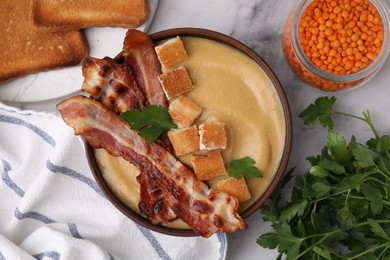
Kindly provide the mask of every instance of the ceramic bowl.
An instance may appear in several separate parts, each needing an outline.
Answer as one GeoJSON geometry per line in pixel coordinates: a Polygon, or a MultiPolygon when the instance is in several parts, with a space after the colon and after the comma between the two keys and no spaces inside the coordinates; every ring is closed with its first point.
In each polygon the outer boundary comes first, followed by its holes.
{"type": "MultiPolygon", "coordinates": [[[[278,164],[267,186],[260,196],[250,206],[243,210],[240,214],[242,218],[246,219],[262,206],[274,191],[286,169],[290,153],[292,140],[292,127],[290,110],[286,96],[282,87],[278,79],[272,70],[260,56],[246,45],[230,37],[217,32],[203,29],[193,28],[177,28],[158,32],[151,35],[152,41],[156,43],[178,36],[183,37],[197,37],[204,38],[224,44],[242,52],[255,62],[262,70],[272,85],[279,100],[280,108],[283,114],[285,139],[283,148],[280,155],[278,164]]],[[[180,229],[151,224],[148,220],[133,210],[125,204],[115,195],[106,182],[97,163],[94,153],[94,149],[86,143],[86,154],[93,174],[98,184],[108,199],[125,215],[135,222],[151,230],[169,235],[182,236],[196,236],[195,232],[190,229],[180,229]]],[[[121,52],[116,58],[119,62],[122,58],[121,52]]]]}

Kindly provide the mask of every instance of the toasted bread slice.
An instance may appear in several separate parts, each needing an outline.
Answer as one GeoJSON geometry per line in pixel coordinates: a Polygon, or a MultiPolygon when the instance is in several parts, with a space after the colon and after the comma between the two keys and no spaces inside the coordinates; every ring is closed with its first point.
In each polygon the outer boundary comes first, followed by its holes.
{"type": "Polygon", "coordinates": [[[87,51],[86,43],[82,34],[78,31],[56,32],[43,32],[35,29],[29,18],[30,7],[25,0],[4,0],[0,9],[0,29],[1,33],[0,40],[0,81],[4,81],[8,79],[31,73],[47,70],[52,68],[56,68],[80,64],[87,51]]]}
{"type": "Polygon", "coordinates": [[[212,150],[225,149],[227,145],[227,135],[226,131],[225,124],[220,122],[216,122],[214,123],[204,123],[199,126],[200,144],[200,149],[203,150],[212,150]]]}
{"type": "Polygon", "coordinates": [[[224,162],[222,156],[221,151],[214,151],[209,153],[203,154],[196,154],[192,155],[191,160],[194,170],[195,176],[200,180],[209,180],[214,178],[218,176],[226,174],[224,162]]]}
{"type": "Polygon", "coordinates": [[[169,109],[169,114],[174,123],[178,124],[181,127],[187,127],[189,126],[199,117],[203,110],[200,106],[191,99],[181,95],[170,104],[169,109]]]}
{"type": "Polygon", "coordinates": [[[106,0],[101,0],[97,1],[93,0],[64,0],[60,1],[46,0],[31,0],[31,16],[34,24],[39,27],[44,27],[48,29],[62,30],[79,29],[92,26],[105,27],[114,27],[135,28],[142,24],[148,17],[148,9],[146,0],[120,0],[116,1],[106,0]]]}
{"type": "Polygon", "coordinates": [[[218,182],[218,190],[223,191],[237,198],[239,202],[243,202],[249,200],[251,197],[251,195],[245,180],[242,176],[240,179],[229,178],[225,180],[218,182]]]}
{"type": "Polygon", "coordinates": [[[184,67],[178,67],[180,68],[173,69],[173,70],[160,75],[159,78],[158,78],[165,93],[168,99],[173,99],[171,98],[177,97],[193,89],[192,81],[191,80],[187,71],[184,67]]]}
{"type": "Polygon", "coordinates": [[[155,48],[158,56],[159,60],[163,67],[170,68],[176,64],[188,58],[188,55],[181,39],[178,35],[176,38],[171,39],[160,45],[155,48]]]}
{"type": "Polygon", "coordinates": [[[170,130],[168,133],[168,137],[174,149],[177,156],[185,155],[186,154],[199,150],[199,141],[198,130],[196,125],[187,128],[177,129],[170,130]]]}

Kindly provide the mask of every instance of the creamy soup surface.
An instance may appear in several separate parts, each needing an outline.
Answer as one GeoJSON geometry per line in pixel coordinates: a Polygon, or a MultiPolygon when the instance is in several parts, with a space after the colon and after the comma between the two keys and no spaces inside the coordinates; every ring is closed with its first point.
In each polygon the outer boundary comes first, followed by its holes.
{"type": "MultiPolygon", "coordinates": [[[[252,196],[250,200],[240,204],[239,212],[243,211],[256,201],[266,190],[273,178],[279,165],[285,142],[285,122],[280,100],[272,83],[259,65],[243,53],[221,43],[203,38],[191,37],[181,37],[190,58],[177,65],[186,67],[195,88],[186,94],[204,109],[201,117],[194,123],[199,125],[203,122],[225,122],[228,136],[228,146],[222,153],[227,171],[232,160],[239,159],[246,156],[250,156],[256,161],[256,165],[262,173],[263,178],[250,179],[246,180],[252,196]]],[[[97,149],[94,154],[105,179],[112,190],[126,205],[138,212],[139,195],[140,187],[135,177],[140,173],[135,167],[120,157],[112,157],[104,149],[97,149]]],[[[189,228],[180,219],[166,226],[177,228],[189,228]]],[[[191,166],[189,155],[178,158],[184,163],[191,166]]],[[[216,189],[216,181],[227,177],[227,175],[209,182],[210,187],[216,189]]]]}

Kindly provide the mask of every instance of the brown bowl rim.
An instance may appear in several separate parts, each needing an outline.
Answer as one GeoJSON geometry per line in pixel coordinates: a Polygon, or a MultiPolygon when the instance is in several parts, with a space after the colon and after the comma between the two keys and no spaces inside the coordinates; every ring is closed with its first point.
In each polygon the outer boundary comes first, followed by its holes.
{"type": "MultiPolygon", "coordinates": [[[[150,35],[153,42],[157,42],[178,36],[183,37],[185,36],[205,38],[225,44],[234,48],[244,53],[256,62],[264,71],[274,86],[280,100],[284,115],[285,125],[285,140],[284,149],[280,159],[278,168],[266,190],[260,198],[246,210],[240,214],[243,219],[246,219],[262,206],[270,196],[277,186],[287,166],[292,146],[292,123],[290,107],[284,90],[280,82],[275,74],[265,61],[255,52],[249,47],[235,39],[227,35],[211,30],[199,28],[175,28],[154,33],[150,35]]],[[[145,218],[124,204],[110,189],[102,176],[94,155],[94,149],[84,141],[86,154],[89,165],[92,170],[93,175],[96,181],[109,201],[126,216],[135,222],[150,230],[169,235],[187,237],[200,235],[189,229],[178,229],[152,224],[145,218]]],[[[121,51],[115,58],[118,62],[123,59],[121,51]]]]}

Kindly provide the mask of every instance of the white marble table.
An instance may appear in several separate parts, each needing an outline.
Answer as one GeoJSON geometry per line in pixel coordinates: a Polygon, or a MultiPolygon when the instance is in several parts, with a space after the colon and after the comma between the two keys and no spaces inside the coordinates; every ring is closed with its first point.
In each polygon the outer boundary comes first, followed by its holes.
{"type": "MultiPolygon", "coordinates": [[[[305,127],[298,115],[306,106],[320,96],[328,96],[335,95],[339,101],[335,104],[338,109],[356,113],[369,109],[379,131],[383,134],[390,134],[390,122],[389,118],[390,106],[390,58],[388,58],[384,66],[374,79],[362,87],[349,91],[334,93],[327,93],[315,90],[305,85],[292,73],[283,57],[281,45],[281,34],[287,15],[294,4],[299,1],[271,0],[249,0],[245,1],[223,0],[206,0],[190,1],[165,0],[160,1],[158,11],[149,31],[151,33],[166,29],[177,27],[199,27],[215,30],[230,35],[251,47],[269,64],[279,78],[287,95],[290,104],[293,121],[293,146],[288,168],[296,166],[298,175],[309,168],[305,158],[310,155],[316,155],[326,142],[326,131],[319,126],[305,127]]],[[[256,244],[256,239],[262,234],[271,230],[269,224],[262,221],[261,213],[257,212],[248,219],[249,230],[228,236],[229,242],[228,259],[275,259],[277,255],[276,250],[263,249],[256,244]]],[[[356,135],[357,139],[365,141],[371,134],[367,126],[353,120],[337,117],[335,130],[348,137],[352,134],[356,135]]],[[[35,103],[7,103],[22,108],[55,111],[54,107],[58,100],[35,103]]]]}

